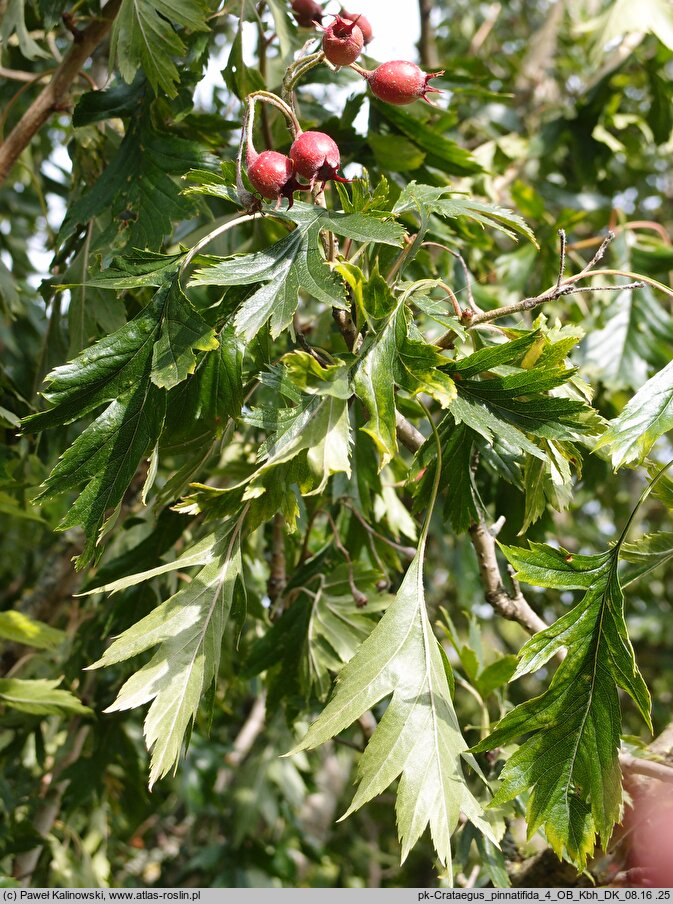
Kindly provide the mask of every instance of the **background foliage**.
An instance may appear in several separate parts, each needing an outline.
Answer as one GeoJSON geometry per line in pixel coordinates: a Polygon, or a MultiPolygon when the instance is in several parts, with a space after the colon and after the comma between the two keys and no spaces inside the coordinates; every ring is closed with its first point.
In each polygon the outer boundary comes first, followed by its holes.
{"type": "MultiPolygon", "coordinates": [[[[581,866],[603,883],[633,865],[631,833],[622,829],[621,772],[642,773],[652,734],[664,733],[670,718],[673,637],[670,626],[673,483],[664,476],[629,521],[643,489],[670,455],[673,329],[670,280],[673,12],[666,0],[530,0],[424,3],[419,58],[426,69],[445,68],[439,106],[392,107],[370,97],[353,71],[314,67],[296,87],[301,124],[333,136],[354,184],[326,188],[324,209],[304,199],[226,230],[189,262],[185,250],[241,212],[233,180],[244,96],[260,89],[279,91],[286,68],[312,33],[297,28],[285,1],[113,0],[105,6],[112,25],[0,185],[0,872],[32,885],[373,886],[576,884],[581,866]],[[481,326],[455,316],[448,289],[463,309],[473,295],[481,326]],[[193,101],[196,87],[220,69],[209,103],[193,101]],[[559,229],[568,233],[566,283],[559,280],[559,229]],[[615,233],[603,256],[575,283],[610,228],[615,233]],[[504,319],[495,311],[526,298],[538,301],[504,319]],[[339,244],[331,269],[324,261],[326,234],[339,244]],[[638,289],[594,290],[639,281],[638,289]]],[[[101,11],[96,1],[1,0],[0,128],[6,137],[25,122],[33,99],[101,11]]],[[[266,106],[256,119],[257,147],[287,150],[291,140],[279,112],[266,106]]],[[[378,61],[376,40],[363,64],[378,61]]]]}

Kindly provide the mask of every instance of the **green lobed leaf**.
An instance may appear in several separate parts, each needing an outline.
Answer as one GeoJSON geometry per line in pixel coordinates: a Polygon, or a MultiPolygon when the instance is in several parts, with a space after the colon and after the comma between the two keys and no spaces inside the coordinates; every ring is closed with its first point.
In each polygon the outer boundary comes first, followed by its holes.
{"type": "Polygon", "coordinates": [[[579,589],[588,589],[595,583],[605,567],[605,563],[610,553],[578,556],[561,547],[555,547],[530,541],[528,549],[519,547],[501,546],[503,552],[512,566],[516,569],[516,578],[532,585],[562,590],[579,589]]]}
{"type": "Polygon", "coordinates": [[[52,627],[41,621],[32,618],[19,611],[10,610],[5,612],[0,612],[0,638],[14,642],[24,644],[39,649],[52,650],[61,644],[66,636],[65,632],[52,627]]]}
{"type": "Polygon", "coordinates": [[[645,381],[651,368],[664,367],[670,356],[670,345],[673,340],[673,320],[668,312],[658,302],[653,292],[647,285],[636,291],[627,291],[611,293],[603,315],[605,325],[588,333],[584,345],[584,361],[591,374],[596,373],[605,384],[612,389],[635,389],[645,381]]]}
{"type": "Polygon", "coordinates": [[[112,118],[124,118],[132,115],[136,110],[146,90],[146,80],[140,73],[130,85],[118,79],[107,89],[87,92],[80,96],[73,112],[73,126],[77,128],[112,118]]]}
{"type": "Polygon", "coordinates": [[[56,368],[46,376],[47,388],[42,394],[55,407],[24,419],[24,428],[32,432],[77,420],[104,404],[120,397],[137,387],[151,372],[152,382],[163,388],[171,388],[195,371],[196,360],[194,351],[215,349],[219,346],[215,334],[193,307],[180,288],[177,267],[180,257],[176,257],[170,266],[162,262],[160,270],[140,275],[144,284],[152,284],[155,279],[161,278],[160,286],[149,304],[132,320],[116,331],[85,350],[72,361],[56,368]]]}
{"type": "Polygon", "coordinates": [[[341,363],[323,366],[311,355],[303,351],[296,351],[286,355],[281,359],[281,363],[287,374],[293,386],[308,395],[327,395],[348,400],[351,395],[348,383],[348,372],[346,366],[341,363]]]}
{"type": "Polygon", "coordinates": [[[110,61],[116,63],[124,79],[131,84],[139,68],[143,70],[155,92],[161,89],[170,97],[176,97],[179,72],[173,57],[185,55],[186,46],[172,26],[172,21],[193,31],[207,31],[208,5],[202,0],[122,0],[121,8],[113,24],[110,41],[110,61]]]}
{"type": "Polygon", "coordinates": [[[166,396],[146,379],[117,399],[84,430],[62,456],[43,485],[38,499],[48,499],[86,483],[86,486],[58,526],[58,530],[66,530],[79,525],[83,527],[86,539],[83,550],[75,562],[79,569],[93,559],[104,534],[116,519],[122,499],[137,470],[140,461],[148,455],[155,445],[162,429],[165,412],[166,396]]]}
{"type": "Polygon", "coordinates": [[[156,127],[149,108],[144,104],[136,111],[119,146],[100,176],[69,208],[59,231],[59,242],[63,242],[82,225],[104,215],[112,217],[113,225],[104,232],[99,242],[114,238],[119,230],[123,228],[127,247],[158,250],[165,236],[171,233],[173,220],[189,218],[195,211],[194,200],[185,196],[175,177],[181,177],[191,168],[206,166],[213,162],[198,143],[156,127]]]}
{"type": "Polygon", "coordinates": [[[24,713],[40,716],[63,715],[92,715],[91,709],[82,704],[71,692],[57,688],[61,680],[2,678],[0,682],[0,704],[24,713]]]}
{"type": "Polygon", "coordinates": [[[28,60],[49,59],[49,54],[31,36],[25,21],[25,0],[9,0],[3,9],[3,15],[0,21],[0,46],[6,47],[9,39],[12,34],[16,35],[21,53],[28,60]]]}
{"type": "Polygon", "coordinates": [[[518,234],[523,236],[538,248],[537,242],[531,229],[519,215],[510,210],[465,196],[456,195],[449,198],[444,197],[453,191],[447,187],[436,187],[420,184],[413,181],[405,186],[393,209],[394,214],[409,211],[415,211],[427,218],[431,213],[449,220],[464,216],[476,221],[482,225],[502,232],[515,240],[518,234]]]}
{"type": "Polygon", "coordinates": [[[401,301],[391,313],[364,342],[352,371],[353,387],[357,395],[364,404],[369,415],[369,421],[360,429],[372,438],[380,453],[379,470],[383,468],[397,452],[395,386],[393,377],[398,350],[400,318],[404,326],[404,305],[401,301]]]}
{"type": "Polygon", "coordinates": [[[425,165],[439,169],[443,173],[454,175],[468,175],[481,172],[482,168],[471,153],[452,140],[447,138],[415,115],[370,96],[369,102],[373,110],[421,150],[425,155],[425,165]]]}
{"type": "Polygon", "coordinates": [[[610,422],[609,429],[598,439],[595,449],[608,447],[611,451],[612,465],[615,470],[627,464],[638,464],[642,462],[657,439],[673,428],[673,361],[646,382],[627,404],[619,416],[610,422]]]}
{"type": "Polygon", "coordinates": [[[380,469],[384,468],[397,451],[395,384],[413,394],[425,392],[446,408],[456,398],[456,389],[453,380],[441,368],[448,363],[438,348],[419,338],[412,338],[413,323],[403,295],[395,296],[376,270],[367,280],[359,269],[351,265],[343,265],[338,268],[351,287],[356,302],[371,325],[371,329],[360,350],[352,370],[353,389],[367,409],[369,420],[361,430],[371,436],[380,453],[380,469]]]}
{"type": "MultiPolygon", "coordinates": [[[[109,267],[94,275],[87,275],[87,285],[103,289],[115,289],[120,290],[148,286],[161,287],[174,276],[185,257],[185,253],[165,254],[148,250],[133,249],[128,255],[113,258],[109,267]]],[[[61,283],[59,288],[70,288],[80,285],[77,283],[61,283]]]]}
{"type": "Polygon", "coordinates": [[[564,511],[571,502],[573,475],[571,464],[574,464],[580,477],[581,456],[572,444],[549,440],[541,440],[541,447],[546,454],[544,461],[528,456],[524,464],[522,485],[525,493],[525,503],[524,520],[519,534],[524,534],[530,525],[540,518],[549,504],[557,511],[564,511]]]}
{"type": "Polygon", "coordinates": [[[487,835],[493,838],[489,825],[482,819],[480,806],[467,787],[462,773],[461,758],[466,749],[453,707],[447,674],[448,662],[432,631],[425,605],[423,582],[423,563],[428,524],[427,519],[416,556],[409,567],[393,602],[373,631],[338,675],[332,698],[292,753],[319,745],[345,729],[364,712],[392,693],[385,713],[369,741],[358,767],[358,788],[344,818],[380,793],[398,777],[396,812],[403,861],[428,824],[436,852],[441,862],[450,868],[451,858],[450,837],[458,822],[461,811],[487,835]]]}
{"type": "Polygon", "coordinates": [[[625,587],[659,567],[666,564],[673,556],[673,532],[667,531],[660,531],[655,533],[643,535],[636,543],[624,543],[621,547],[621,558],[630,563],[622,576],[623,587],[625,587]]]}
{"type": "Polygon", "coordinates": [[[164,291],[162,315],[160,332],[153,348],[151,380],[156,386],[166,389],[175,387],[195,371],[197,361],[195,352],[200,351],[208,352],[217,349],[219,344],[214,331],[203,319],[191,304],[181,288],[179,277],[175,277],[165,290],[160,290],[158,296],[164,291]]]}
{"type": "Polygon", "coordinates": [[[197,363],[195,351],[217,348],[218,342],[213,331],[191,305],[181,289],[175,260],[172,269],[164,268],[162,274],[165,280],[149,303],[133,320],[48,375],[45,396],[55,407],[24,419],[24,429],[35,431],[77,420],[104,404],[110,404],[84,431],[65,452],[43,485],[39,498],[49,498],[87,484],[58,527],[62,530],[82,524],[86,535],[85,547],[77,561],[79,568],[94,558],[103,535],[113,522],[124,494],[135,474],[140,461],[155,448],[163,427],[166,408],[165,389],[171,389],[194,372],[197,363]]]}
{"type": "Polygon", "coordinates": [[[217,536],[214,532],[210,532],[198,542],[191,546],[175,559],[164,564],[144,571],[128,575],[111,582],[98,585],[77,595],[84,596],[104,592],[113,594],[167,573],[195,566],[204,566],[213,562],[216,558],[215,551],[217,536]]]}
{"type": "Polygon", "coordinates": [[[235,320],[236,329],[249,343],[270,318],[273,339],[289,327],[298,303],[298,294],[301,289],[324,304],[341,309],[348,307],[343,283],[325,262],[320,243],[320,230],[328,230],[358,241],[371,241],[394,245],[401,244],[403,230],[400,226],[361,214],[345,214],[298,202],[290,211],[276,211],[274,215],[293,221],[298,226],[290,234],[263,251],[226,259],[196,271],[192,280],[197,285],[250,285],[260,282],[265,283],[239,307],[235,320]]]}
{"type": "Polygon", "coordinates": [[[650,697],[636,664],[624,618],[624,600],[617,572],[618,547],[600,556],[573,555],[538,543],[528,549],[501,547],[518,572],[517,577],[547,587],[583,587],[587,592],[577,605],[548,628],[533,636],[521,650],[514,678],[537,671],[564,647],[568,653],[555,672],[549,688],[541,695],[518,706],[497,723],[491,734],[474,748],[474,752],[490,750],[526,734],[526,739],[508,760],[501,774],[501,785],[493,800],[494,807],[528,791],[527,816],[529,838],[541,825],[559,858],[565,851],[582,869],[593,851],[597,833],[603,846],[608,842],[615,822],[621,818],[622,792],[618,758],[621,720],[617,687],[623,688],[632,698],[650,728],[650,697]]]}
{"type": "MultiPolygon", "coordinates": [[[[302,587],[299,596],[251,647],[246,663],[246,674],[251,676],[278,666],[276,681],[283,684],[276,689],[276,695],[288,696],[301,690],[306,696],[314,688],[323,698],[329,690],[333,674],[354,656],[359,646],[372,631],[376,623],[374,618],[391,602],[391,595],[378,593],[374,584],[381,574],[356,563],[352,567],[350,578],[367,598],[367,605],[359,609],[351,593],[347,565],[339,565],[325,573],[312,574],[313,565],[311,561],[293,577],[293,585],[302,587]],[[305,584],[315,585],[315,593],[307,592],[305,584]]],[[[329,567],[329,563],[321,556],[320,565],[329,567]]]]}
{"type": "MultiPolygon", "coordinates": [[[[206,559],[200,571],[175,594],[118,637],[91,668],[98,668],[125,661],[153,647],[158,647],[152,658],[124,683],[116,699],[106,712],[120,711],[151,703],[144,724],[145,740],[151,753],[150,786],[169,772],[178,761],[184,738],[195,718],[203,696],[217,676],[223,635],[231,612],[242,592],[241,575],[240,526],[228,524],[188,554],[189,564],[206,559]]],[[[155,570],[139,578],[144,580],[156,574],[155,570]]]]}
{"type": "Polygon", "coordinates": [[[449,409],[456,423],[464,423],[490,443],[497,439],[518,450],[541,460],[547,460],[546,449],[531,440],[530,436],[546,441],[554,440],[573,441],[584,434],[597,432],[600,428],[589,406],[579,399],[548,395],[549,391],[568,383],[575,371],[559,365],[556,356],[539,355],[538,344],[545,341],[538,331],[530,331],[509,342],[481,349],[460,361],[447,363],[443,369],[455,380],[457,398],[449,402],[449,409]],[[508,372],[503,376],[492,370],[508,365],[508,372]],[[531,365],[514,371],[512,367],[518,362],[531,365]]]}
{"type": "Polygon", "coordinates": [[[227,88],[242,101],[247,95],[259,90],[264,90],[266,86],[265,81],[259,70],[248,66],[245,62],[243,52],[243,30],[239,28],[232,43],[227,63],[222,73],[227,88]]]}

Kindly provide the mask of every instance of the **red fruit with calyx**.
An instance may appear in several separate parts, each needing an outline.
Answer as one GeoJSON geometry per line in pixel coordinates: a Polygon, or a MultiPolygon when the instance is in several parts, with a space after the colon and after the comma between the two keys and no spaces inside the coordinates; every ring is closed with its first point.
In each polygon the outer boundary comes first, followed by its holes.
{"type": "Polygon", "coordinates": [[[324,133],[315,131],[306,131],[299,136],[292,145],[289,153],[297,174],[307,180],[312,187],[316,181],[320,181],[324,185],[329,179],[344,183],[352,181],[338,175],[337,170],[340,165],[340,154],[337,144],[331,137],[324,133]]]}
{"type": "Polygon", "coordinates": [[[265,198],[278,200],[282,197],[287,197],[292,204],[292,194],[297,186],[294,177],[294,167],[291,159],[285,155],[274,151],[265,151],[258,154],[249,147],[246,156],[247,172],[250,182],[256,191],[265,198]]]}
{"type": "Polygon", "coordinates": [[[292,0],[291,6],[297,22],[299,26],[307,28],[315,27],[316,22],[321,24],[323,13],[322,9],[315,0],[292,0]]]}
{"type": "Polygon", "coordinates": [[[357,24],[363,34],[364,44],[367,45],[373,40],[373,32],[372,27],[368,19],[363,15],[356,13],[351,13],[342,8],[339,15],[344,19],[349,20],[357,24]]]}
{"type": "Polygon", "coordinates": [[[325,56],[329,62],[336,66],[346,66],[355,61],[361,53],[364,43],[363,33],[355,22],[337,15],[334,22],[324,31],[322,46],[325,56]]]}
{"type": "Polygon", "coordinates": [[[428,84],[429,80],[444,74],[444,70],[433,73],[426,73],[413,63],[406,61],[391,61],[382,64],[372,71],[367,73],[365,77],[373,94],[378,98],[386,102],[396,105],[404,105],[409,104],[420,98],[430,103],[427,97],[427,93],[442,93],[437,89],[428,84]]]}

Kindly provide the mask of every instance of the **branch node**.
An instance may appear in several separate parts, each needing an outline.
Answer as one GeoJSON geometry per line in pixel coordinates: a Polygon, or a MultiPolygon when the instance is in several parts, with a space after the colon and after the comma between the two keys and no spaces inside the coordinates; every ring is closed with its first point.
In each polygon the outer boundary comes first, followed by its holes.
{"type": "Polygon", "coordinates": [[[61,16],[64,26],[71,34],[75,43],[80,43],[83,41],[84,33],[76,25],[76,17],[70,12],[64,11],[61,16]]]}

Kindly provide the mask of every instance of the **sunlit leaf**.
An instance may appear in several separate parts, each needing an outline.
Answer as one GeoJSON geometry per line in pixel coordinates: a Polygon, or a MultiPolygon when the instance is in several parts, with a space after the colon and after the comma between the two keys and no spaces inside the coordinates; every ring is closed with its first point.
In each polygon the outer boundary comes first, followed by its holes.
{"type": "MultiPolygon", "coordinates": [[[[152,658],[126,681],[108,712],[125,710],[151,703],[144,725],[145,738],[152,755],[150,785],[168,773],[178,760],[185,735],[196,716],[201,700],[218,673],[222,639],[235,598],[242,593],[241,576],[240,527],[230,525],[217,537],[213,536],[190,553],[186,563],[205,562],[200,571],[175,594],[118,637],[91,668],[98,668],[122,662],[154,647],[158,647],[152,658]]],[[[138,577],[143,581],[169,568],[161,567],[138,577]]]]}

